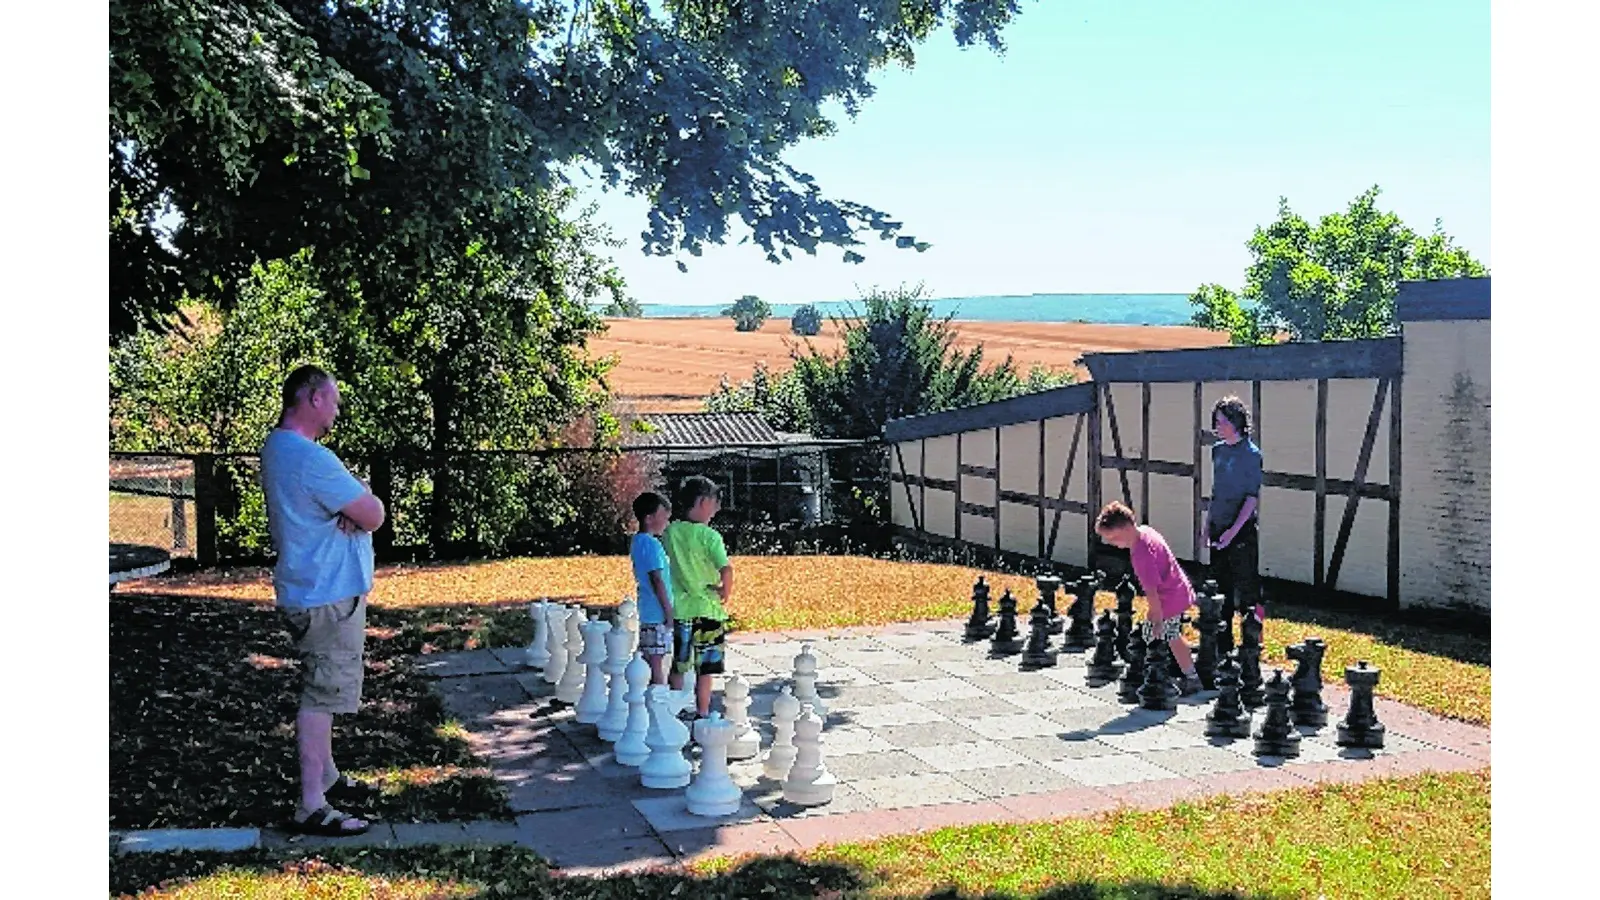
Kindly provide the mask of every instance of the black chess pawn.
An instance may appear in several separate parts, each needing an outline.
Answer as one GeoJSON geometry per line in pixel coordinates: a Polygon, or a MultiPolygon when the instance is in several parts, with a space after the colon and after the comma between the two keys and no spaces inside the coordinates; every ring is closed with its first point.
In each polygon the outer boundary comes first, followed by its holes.
{"type": "Polygon", "coordinates": [[[1094,653],[1087,666],[1087,677],[1090,682],[1106,683],[1116,680],[1122,669],[1122,663],[1118,658],[1115,646],[1116,634],[1116,627],[1111,611],[1103,611],[1097,622],[1096,631],[1097,639],[1094,653]]]}
{"type": "Polygon", "coordinates": [[[1165,642],[1156,637],[1152,637],[1147,647],[1147,661],[1144,681],[1137,691],[1140,708],[1160,711],[1167,710],[1175,710],[1177,691],[1169,674],[1166,655],[1163,651],[1165,642]]]}
{"type": "Polygon", "coordinates": [[[1240,671],[1240,700],[1246,707],[1253,708],[1261,706],[1264,701],[1263,683],[1260,666],[1262,631],[1262,622],[1253,611],[1245,615],[1241,623],[1241,641],[1237,649],[1240,671]]]}
{"type": "Polygon", "coordinates": [[[1140,703],[1139,691],[1146,677],[1147,646],[1137,633],[1130,637],[1128,648],[1127,665],[1122,674],[1118,692],[1118,701],[1124,703],[1140,703]]]}
{"type": "Polygon", "coordinates": [[[991,639],[991,656],[1009,656],[1020,651],[1022,644],[1017,627],[1017,601],[1008,588],[1003,594],[999,602],[999,621],[991,639]]]}
{"type": "Polygon", "coordinates": [[[1336,742],[1339,746],[1372,749],[1383,749],[1385,727],[1377,718],[1374,707],[1373,692],[1380,678],[1381,670],[1362,659],[1357,665],[1345,667],[1345,679],[1351,690],[1350,708],[1345,719],[1338,724],[1336,742]]]}
{"type": "Polygon", "coordinates": [[[1086,575],[1081,578],[1077,584],[1076,597],[1068,612],[1069,621],[1066,628],[1064,643],[1065,649],[1080,651],[1090,649],[1094,642],[1093,615],[1093,606],[1098,583],[1094,577],[1086,575]]]}
{"type": "Polygon", "coordinates": [[[965,629],[965,638],[969,641],[977,641],[989,638],[995,630],[994,620],[990,613],[989,600],[989,588],[984,577],[980,575],[974,585],[972,594],[973,610],[965,629]]]}
{"type": "Polygon", "coordinates": [[[1202,689],[1209,690],[1215,689],[1218,660],[1218,631],[1221,626],[1219,615],[1220,605],[1220,597],[1202,594],[1197,597],[1198,615],[1195,624],[1200,636],[1198,649],[1195,655],[1195,667],[1202,689]]]}
{"type": "Polygon", "coordinates": [[[1205,734],[1209,737],[1249,738],[1253,714],[1244,708],[1239,698],[1239,668],[1233,653],[1223,658],[1216,671],[1216,683],[1220,692],[1212,710],[1206,716],[1205,734]]]}
{"type": "Polygon", "coordinates": [[[1300,751],[1301,736],[1290,721],[1289,700],[1290,683],[1285,679],[1281,669],[1274,669],[1273,677],[1265,683],[1266,716],[1261,725],[1254,733],[1254,754],[1258,756],[1297,757],[1300,751]]]}
{"type": "Polygon", "coordinates": [[[1021,662],[1021,669],[1028,671],[1057,665],[1056,652],[1049,647],[1049,609],[1041,601],[1032,608],[1030,615],[1030,633],[1021,662]]]}
{"type": "Polygon", "coordinates": [[[1207,578],[1202,581],[1200,587],[1200,594],[1204,596],[1212,596],[1218,594],[1219,588],[1218,582],[1213,578],[1207,578]]]}
{"type": "Polygon", "coordinates": [[[1048,608],[1050,617],[1048,634],[1059,635],[1063,633],[1065,625],[1063,619],[1058,612],[1056,602],[1056,596],[1062,586],[1061,580],[1057,576],[1047,574],[1036,577],[1036,586],[1040,593],[1040,602],[1048,608]]]}
{"type": "Polygon", "coordinates": [[[1308,637],[1302,643],[1285,648],[1287,657],[1298,664],[1292,680],[1293,692],[1291,708],[1291,716],[1296,725],[1315,727],[1325,726],[1327,722],[1327,708],[1321,697],[1322,680],[1320,668],[1326,648],[1325,644],[1320,638],[1308,637]]]}
{"type": "Polygon", "coordinates": [[[1119,658],[1127,660],[1130,638],[1132,631],[1134,612],[1133,602],[1136,595],[1131,576],[1125,575],[1115,590],[1116,602],[1116,647],[1119,658]]]}

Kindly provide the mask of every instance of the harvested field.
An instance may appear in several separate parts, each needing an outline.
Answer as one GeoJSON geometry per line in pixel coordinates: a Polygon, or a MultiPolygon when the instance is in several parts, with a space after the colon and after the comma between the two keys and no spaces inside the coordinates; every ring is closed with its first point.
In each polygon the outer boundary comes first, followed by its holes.
{"type": "MultiPolygon", "coordinates": [[[[724,373],[733,381],[748,378],[760,360],[777,372],[789,367],[789,347],[805,341],[791,333],[788,319],[769,319],[760,331],[739,333],[728,318],[607,319],[609,330],[589,344],[594,356],[618,355],[619,363],[611,375],[611,387],[622,408],[629,411],[684,412],[701,411],[703,398],[714,391],[724,373]]],[[[1074,368],[1081,380],[1089,377],[1078,358],[1085,352],[1142,350],[1225,345],[1227,334],[1184,326],[1139,326],[1066,323],[983,322],[958,321],[958,346],[984,345],[986,358],[998,362],[1010,353],[1023,371],[1036,364],[1058,369],[1074,368]]],[[[835,352],[840,346],[837,330],[830,321],[813,341],[822,352],[835,352]]]]}

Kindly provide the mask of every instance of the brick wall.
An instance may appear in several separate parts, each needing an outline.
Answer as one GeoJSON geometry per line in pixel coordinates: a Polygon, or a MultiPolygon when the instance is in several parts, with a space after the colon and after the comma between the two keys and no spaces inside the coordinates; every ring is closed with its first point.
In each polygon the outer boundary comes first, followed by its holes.
{"type": "Polygon", "coordinates": [[[1400,538],[1400,601],[1402,606],[1469,607],[1488,613],[1490,604],[1490,322],[1486,319],[1404,322],[1404,344],[1401,531],[1400,538]]]}

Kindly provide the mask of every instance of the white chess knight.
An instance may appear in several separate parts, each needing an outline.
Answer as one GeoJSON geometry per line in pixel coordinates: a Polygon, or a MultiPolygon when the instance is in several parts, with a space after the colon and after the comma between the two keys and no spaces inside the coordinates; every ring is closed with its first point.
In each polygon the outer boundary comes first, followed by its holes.
{"type": "Polygon", "coordinates": [[[727,749],[734,736],[735,727],[713,711],[710,716],[695,723],[694,736],[702,750],[699,770],[686,790],[687,809],[691,814],[708,817],[730,816],[738,812],[743,794],[728,774],[727,749]]]}
{"type": "Polygon", "coordinates": [[[628,712],[624,671],[629,662],[626,647],[629,638],[626,628],[616,627],[604,634],[607,653],[603,669],[607,676],[609,691],[605,711],[596,724],[600,738],[608,742],[616,742],[625,730],[628,712]]]}
{"type": "Polygon", "coordinates": [[[586,620],[582,606],[571,608],[567,613],[564,624],[566,636],[566,663],[555,692],[556,699],[563,703],[574,704],[579,700],[584,682],[584,668],[580,661],[582,642],[581,625],[586,620]]]}
{"type": "Polygon", "coordinates": [[[530,668],[542,669],[551,661],[548,646],[548,624],[547,617],[549,604],[548,600],[543,598],[530,605],[529,611],[534,627],[533,637],[525,652],[525,665],[530,668]]]}
{"type": "Polygon", "coordinates": [[[643,787],[653,789],[675,789],[687,787],[691,780],[692,767],[682,752],[689,736],[688,731],[669,708],[666,700],[667,690],[664,685],[652,685],[646,693],[649,716],[649,731],[646,737],[646,743],[650,750],[648,758],[639,767],[643,787]]]}
{"type": "Polygon", "coordinates": [[[785,685],[773,703],[772,720],[776,733],[763,764],[763,773],[769,780],[780,781],[785,780],[796,757],[796,750],[793,740],[795,723],[801,712],[801,704],[793,695],[789,686],[785,685]]]}
{"type": "Polygon", "coordinates": [[[801,806],[815,806],[831,802],[837,780],[825,767],[822,754],[822,722],[810,707],[806,707],[803,714],[794,725],[793,741],[796,749],[794,761],[783,784],[783,796],[786,801],[801,806]]]}
{"type": "Polygon", "coordinates": [[[597,724],[607,710],[607,698],[605,676],[603,668],[606,658],[605,636],[612,630],[610,623],[591,615],[580,627],[583,635],[584,649],[579,661],[587,667],[583,689],[575,709],[575,720],[583,724],[597,724]]]}
{"type": "Polygon", "coordinates": [[[547,648],[549,659],[544,668],[542,678],[548,684],[557,685],[565,671],[567,661],[566,638],[567,634],[565,624],[569,608],[562,604],[552,604],[546,609],[547,631],[547,648]]]}
{"type": "Polygon", "coordinates": [[[793,681],[794,685],[794,698],[803,705],[809,704],[818,717],[825,722],[829,710],[817,692],[816,686],[817,672],[817,659],[811,652],[811,644],[804,643],[801,652],[794,659],[793,681]]]}
{"type": "Polygon", "coordinates": [[[649,715],[646,704],[646,686],[650,677],[650,670],[642,655],[635,654],[622,673],[627,685],[627,714],[625,726],[613,749],[614,759],[618,764],[637,768],[649,757],[650,751],[645,739],[649,730],[649,715]]]}
{"type": "Polygon", "coordinates": [[[748,716],[750,693],[748,685],[739,675],[735,674],[729,678],[724,689],[723,705],[727,713],[727,721],[733,729],[733,736],[728,744],[727,758],[731,760],[742,760],[754,758],[760,751],[760,734],[751,726],[748,716]]]}

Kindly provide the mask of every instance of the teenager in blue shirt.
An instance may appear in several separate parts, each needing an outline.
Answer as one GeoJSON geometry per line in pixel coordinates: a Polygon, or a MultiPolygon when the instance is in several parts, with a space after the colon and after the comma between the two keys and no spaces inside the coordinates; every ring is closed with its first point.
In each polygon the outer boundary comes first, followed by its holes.
{"type": "Polygon", "coordinates": [[[1212,426],[1219,440],[1212,445],[1212,495],[1206,515],[1206,532],[1211,555],[1210,569],[1224,598],[1222,617],[1229,625],[1219,639],[1219,652],[1225,652],[1234,646],[1233,621],[1236,612],[1248,614],[1260,608],[1258,511],[1263,469],[1262,453],[1250,437],[1250,411],[1238,397],[1230,396],[1218,401],[1212,410],[1212,426]]]}

